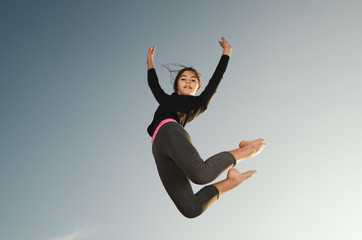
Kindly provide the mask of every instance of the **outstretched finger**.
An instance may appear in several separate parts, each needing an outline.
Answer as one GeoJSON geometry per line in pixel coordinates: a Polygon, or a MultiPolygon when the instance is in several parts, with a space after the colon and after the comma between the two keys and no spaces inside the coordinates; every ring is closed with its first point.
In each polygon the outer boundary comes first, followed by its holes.
{"type": "Polygon", "coordinates": [[[151,48],[149,48],[148,55],[154,55],[156,46],[155,45],[151,48]]]}

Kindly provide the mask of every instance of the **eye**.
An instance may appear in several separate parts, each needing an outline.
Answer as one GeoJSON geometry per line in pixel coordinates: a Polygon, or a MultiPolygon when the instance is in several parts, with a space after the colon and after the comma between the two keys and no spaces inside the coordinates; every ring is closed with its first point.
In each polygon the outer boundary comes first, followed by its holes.
{"type": "Polygon", "coordinates": [[[192,80],[192,82],[196,82],[196,80],[192,80]]]}

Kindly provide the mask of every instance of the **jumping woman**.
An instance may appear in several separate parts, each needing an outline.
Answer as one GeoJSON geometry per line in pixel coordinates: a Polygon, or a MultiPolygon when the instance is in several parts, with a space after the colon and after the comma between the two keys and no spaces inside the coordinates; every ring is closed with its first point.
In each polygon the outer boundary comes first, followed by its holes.
{"type": "Polygon", "coordinates": [[[224,51],[214,73],[205,89],[199,96],[194,96],[201,88],[199,72],[192,68],[185,68],[179,71],[174,81],[174,93],[168,95],[162,90],[157,77],[153,62],[155,51],[155,46],[149,49],[147,57],[148,73],[148,84],[159,105],[156,111],[152,122],[147,130],[152,139],[152,150],[161,180],[167,192],[180,212],[186,217],[193,218],[203,213],[207,208],[224,194],[247,180],[254,175],[257,171],[250,171],[242,173],[232,167],[241,161],[255,156],[263,150],[265,143],[263,139],[259,139],[252,141],[243,141],[239,143],[239,148],[229,151],[225,151],[217,154],[204,161],[200,156],[192,143],[189,134],[185,131],[184,126],[206,110],[225,72],[231,54],[232,48],[224,37],[219,43],[224,51]],[[197,184],[207,184],[214,180],[223,172],[229,169],[226,179],[203,188],[195,194],[189,180],[197,184]]]}

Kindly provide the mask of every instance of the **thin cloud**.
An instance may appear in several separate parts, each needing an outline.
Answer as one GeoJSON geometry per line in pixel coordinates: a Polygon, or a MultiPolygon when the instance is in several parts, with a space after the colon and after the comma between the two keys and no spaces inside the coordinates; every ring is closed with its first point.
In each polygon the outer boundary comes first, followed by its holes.
{"type": "Polygon", "coordinates": [[[84,228],[76,227],[74,231],[71,233],[67,235],[55,237],[48,239],[49,240],[78,240],[87,238],[92,236],[96,234],[97,230],[97,228],[84,228]]]}

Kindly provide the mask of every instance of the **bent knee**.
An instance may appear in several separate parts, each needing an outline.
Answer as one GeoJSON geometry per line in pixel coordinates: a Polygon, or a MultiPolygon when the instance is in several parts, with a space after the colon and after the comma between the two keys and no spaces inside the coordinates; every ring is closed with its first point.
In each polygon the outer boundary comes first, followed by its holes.
{"type": "Polygon", "coordinates": [[[202,214],[204,210],[203,209],[202,207],[195,204],[182,204],[178,206],[177,205],[178,210],[182,213],[181,214],[187,218],[195,218],[202,214]]]}

